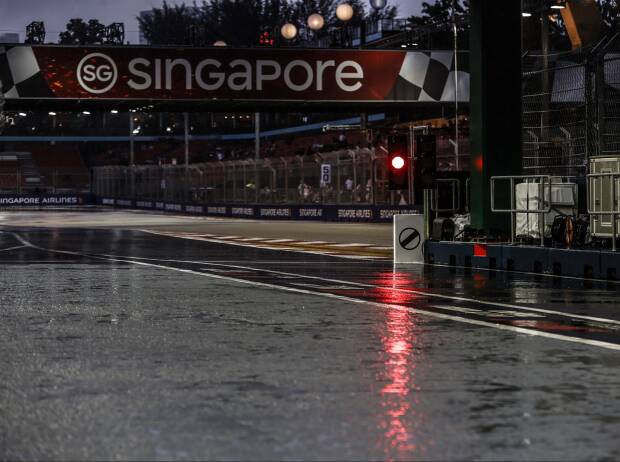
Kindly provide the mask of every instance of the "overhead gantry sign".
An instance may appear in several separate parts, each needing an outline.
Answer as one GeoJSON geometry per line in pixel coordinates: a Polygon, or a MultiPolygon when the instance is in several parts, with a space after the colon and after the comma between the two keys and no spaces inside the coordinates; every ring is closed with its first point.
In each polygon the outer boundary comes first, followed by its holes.
{"type": "MultiPolygon", "coordinates": [[[[290,49],[247,49],[104,46],[97,47],[0,45],[0,78],[7,103],[29,99],[84,102],[163,101],[195,102],[213,104],[220,102],[252,102],[256,104],[281,103],[342,103],[378,105],[397,103],[426,103],[453,102],[455,92],[454,53],[450,51],[420,52],[369,50],[290,49]]],[[[462,101],[468,101],[470,75],[465,71],[458,71],[459,93],[462,101]]]]}

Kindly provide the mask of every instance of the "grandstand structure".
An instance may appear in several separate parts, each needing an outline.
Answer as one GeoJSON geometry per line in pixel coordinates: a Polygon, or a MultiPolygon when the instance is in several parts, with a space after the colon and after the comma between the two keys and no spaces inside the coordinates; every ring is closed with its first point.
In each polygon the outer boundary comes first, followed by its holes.
{"type": "MultiPolygon", "coordinates": [[[[152,102],[96,110],[81,104],[50,110],[42,102],[35,105],[38,110],[21,112],[25,106],[11,106],[12,123],[6,126],[0,142],[2,192],[54,192],[58,190],[101,191],[132,197],[142,191],[150,197],[173,197],[177,199],[283,203],[301,199],[295,192],[301,182],[312,188],[319,202],[394,203],[401,199],[385,191],[385,176],[380,161],[384,156],[385,136],[391,129],[415,135],[417,129],[436,136],[438,171],[471,171],[472,162],[479,162],[470,156],[470,110],[468,98],[420,101],[370,110],[366,107],[329,105],[313,107],[282,104],[261,112],[257,128],[255,106],[239,104],[229,107],[182,106],[152,102]],[[318,173],[326,158],[333,167],[338,193],[323,193],[318,173]],[[354,193],[344,189],[350,176],[355,174],[354,193]],[[350,159],[366,159],[353,171],[350,159]],[[139,179],[127,180],[140,170],[139,179]],[[258,128],[260,143],[255,143],[258,128]],[[185,119],[181,109],[189,111],[185,119]]],[[[521,171],[525,174],[546,174],[584,180],[589,157],[617,152],[620,147],[620,44],[617,32],[573,50],[541,50],[541,43],[527,45],[522,54],[521,171]]],[[[388,50],[414,50],[431,57],[447,46],[444,34],[430,26],[412,28],[405,20],[378,20],[351,31],[352,46],[388,50]]],[[[306,42],[304,46],[329,47],[335,38],[325,37],[306,42]]],[[[471,40],[468,24],[459,25],[463,33],[459,45],[466,48],[471,40]]],[[[470,54],[460,50],[457,58],[462,69],[469,69],[470,54]]],[[[526,8],[540,9],[541,1],[526,1],[526,8]]]]}
{"type": "MultiPolygon", "coordinates": [[[[0,152],[30,152],[38,171],[28,171],[21,156],[11,163],[13,173],[6,182],[19,192],[52,192],[66,188],[72,179],[76,190],[111,191],[132,197],[142,189],[181,199],[214,198],[250,202],[261,200],[280,202],[299,199],[294,192],[301,182],[316,191],[322,191],[317,171],[323,163],[333,161],[334,180],[331,188],[343,190],[336,193],[311,194],[325,203],[398,203],[399,198],[388,192],[381,159],[385,157],[385,134],[395,130],[407,133],[420,129],[437,136],[439,170],[468,170],[469,156],[467,91],[462,91],[457,104],[448,97],[441,101],[443,89],[426,101],[417,101],[415,106],[393,105],[370,110],[361,107],[326,105],[306,109],[290,104],[260,112],[260,146],[257,152],[255,114],[250,106],[224,110],[206,111],[202,106],[189,108],[186,127],[183,113],[169,111],[172,107],[154,103],[82,111],[82,105],[50,109],[40,101],[36,112],[14,105],[15,124],[7,128],[0,141],[0,152]],[[253,192],[242,188],[235,192],[243,177],[244,170],[246,179],[252,178],[253,192]],[[193,173],[186,175],[185,159],[201,180],[193,180],[193,173]],[[363,159],[369,158],[369,163],[353,167],[349,163],[363,159]],[[133,181],[123,180],[139,170],[140,178],[133,181]],[[351,180],[357,193],[345,189],[351,180]],[[267,188],[273,192],[267,196],[258,192],[267,188]],[[144,178],[149,178],[155,183],[146,186],[144,178]],[[160,191],[165,176],[166,192],[160,191]],[[188,178],[193,182],[183,185],[188,178]]],[[[406,20],[377,20],[366,25],[366,33],[362,39],[359,31],[352,31],[352,45],[381,49],[409,50],[410,46],[427,61],[440,55],[453,56],[453,51],[435,49],[437,31],[427,26],[413,33],[406,20]]],[[[460,71],[467,72],[467,52],[459,52],[460,71]]],[[[448,69],[436,81],[454,82],[447,62],[448,69]]],[[[320,48],[327,45],[316,40],[303,45],[320,48]]],[[[307,202],[308,193],[300,200],[307,202]]]]}

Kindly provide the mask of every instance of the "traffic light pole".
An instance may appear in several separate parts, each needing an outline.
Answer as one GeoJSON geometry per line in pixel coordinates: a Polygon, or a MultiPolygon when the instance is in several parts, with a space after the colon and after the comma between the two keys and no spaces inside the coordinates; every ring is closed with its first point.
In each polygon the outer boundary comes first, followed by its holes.
{"type": "Polygon", "coordinates": [[[415,148],[416,144],[415,137],[416,130],[421,131],[424,135],[428,133],[429,125],[423,125],[415,126],[410,123],[409,126],[409,151],[410,155],[409,170],[409,180],[408,184],[409,196],[408,194],[409,205],[413,205],[415,202],[415,195],[414,170],[415,148]]]}
{"type": "Polygon", "coordinates": [[[432,210],[432,197],[433,189],[423,189],[423,203],[424,225],[424,235],[425,239],[429,239],[430,235],[431,225],[434,218],[432,210]]]}

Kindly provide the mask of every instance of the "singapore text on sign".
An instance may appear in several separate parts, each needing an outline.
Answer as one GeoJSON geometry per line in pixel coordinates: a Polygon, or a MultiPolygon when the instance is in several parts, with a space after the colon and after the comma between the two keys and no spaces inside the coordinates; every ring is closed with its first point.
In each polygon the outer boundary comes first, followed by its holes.
{"type": "MultiPolygon", "coordinates": [[[[26,98],[88,99],[193,100],[351,101],[388,102],[408,101],[431,102],[454,101],[453,52],[417,52],[370,50],[249,49],[120,47],[12,46],[0,46],[0,78],[3,94],[8,100],[26,98]]],[[[458,71],[459,93],[462,100],[468,99],[469,77],[468,72],[458,71]]]]}

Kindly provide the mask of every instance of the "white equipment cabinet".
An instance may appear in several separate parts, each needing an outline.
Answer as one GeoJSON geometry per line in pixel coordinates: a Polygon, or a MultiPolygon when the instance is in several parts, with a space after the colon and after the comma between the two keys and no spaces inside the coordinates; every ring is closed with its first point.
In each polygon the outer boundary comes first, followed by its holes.
{"type": "MultiPolygon", "coordinates": [[[[620,155],[593,157],[590,160],[590,173],[588,176],[588,201],[590,217],[590,227],[592,236],[602,238],[611,238],[613,234],[613,216],[610,212],[619,211],[620,197],[620,155]],[[603,213],[597,215],[596,212],[603,213]],[[615,188],[615,198],[613,197],[614,193],[615,188]]],[[[620,212],[616,218],[616,236],[618,236],[618,230],[620,230],[620,212]]]]}
{"type": "MultiPolygon", "coordinates": [[[[561,178],[550,177],[550,183],[527,182],[515,184],[515,194],[516,210],[530,210],[534,211],[546,209],[550,211],[544,214],[544,235],[549,237],[551,224],[557,215],[577,215],[577,184],[569,182],[562,182],[561,178]]],[[[516,213],[516,236],[528,236],[539,240],[540,236],[543,214],[534,212],[526,213],[516,213]]]]}

